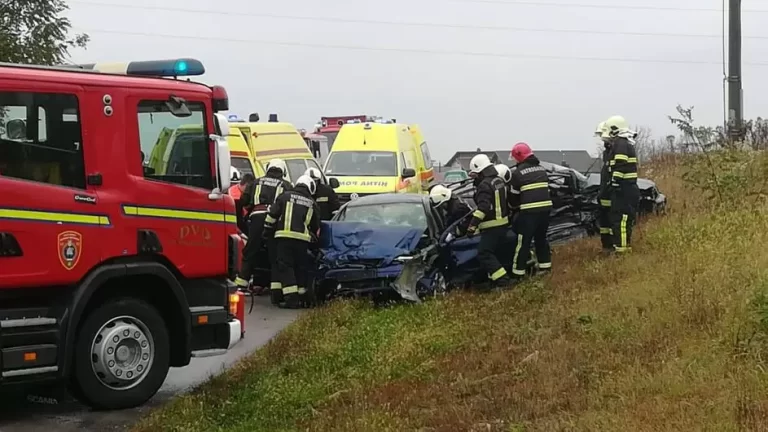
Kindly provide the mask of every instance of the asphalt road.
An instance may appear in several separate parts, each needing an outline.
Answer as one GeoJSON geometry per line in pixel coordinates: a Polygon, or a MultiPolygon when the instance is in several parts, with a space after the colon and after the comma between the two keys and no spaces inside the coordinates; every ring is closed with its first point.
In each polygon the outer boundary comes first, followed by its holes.
{"type": "Polygon", "coordinates": [[[23,395],[0,395],[0,432],[36,432],[40,431],[73,432],[94,432],[123,431],[146,412],[162,404],[171,398],[193,388],[210,377],[221,372],[241,358],[264,344],[297,317],[297,311],[278,309],[269,305],[269,299],[265,297],[257,297],[253,310],[246,318],[246,337],[225,356],[193,359],[190,365],[184,368],[172,368],[163,386],[156,396],[145,405],[136,409],[108,412],[94,412],[80,404],[63,391],[40,389],[31,394],[23,395]]]}

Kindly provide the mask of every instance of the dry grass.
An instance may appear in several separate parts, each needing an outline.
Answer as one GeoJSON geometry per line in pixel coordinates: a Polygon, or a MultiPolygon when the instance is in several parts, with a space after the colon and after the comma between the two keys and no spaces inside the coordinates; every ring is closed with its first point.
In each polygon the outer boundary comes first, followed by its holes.
{"type": "Polygon", "coordinates": [[[768,430],[768,376],[764,359],[768,345],[768,257],[768,228],[763,205],[715,210],[712,203],[680,181],[683,170],[701,169],[701,165],[668,160],[646,171],[669,197],[673,208],[668,216],[647,221],[637,229],[632,256],[609,259],[598,258],[599,240],[593,239],[557,248],[554,260],[556,272],[550,279],[531,282],[514,291],[490,295],[461,293],[423,305],[376,311],[364,304],[345,302],[307,313],[270,344],[221,377],[150,415],[134,428],[135,432],[224,430],[229,431],[550,431],[554,430],[607,431],[711,431],[768,430]]]}

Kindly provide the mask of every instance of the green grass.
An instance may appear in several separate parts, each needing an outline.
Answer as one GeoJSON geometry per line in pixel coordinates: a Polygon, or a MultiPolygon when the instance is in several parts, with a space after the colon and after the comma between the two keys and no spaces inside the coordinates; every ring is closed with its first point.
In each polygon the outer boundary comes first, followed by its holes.
{"type": "Polygon", "coordinates": [[[768,299],[768,222],[759,192],[749,206],[707,201],[705,191],[692,189],[680,179],[683,172],[701,168],[701,164],[669,162],[656,166],[651,174],[674,206],[667,217],[649,220],[637,230],[633,255],[610,259],[598,258],[599,241],[593,238],[555,249],[555,275],[500,294],[459,293],[421,305],[375,310],[366,303],[340,302],[308,312],[267,345],[227,373],[152,413],[135,426],[134,431],[465,431],[543,431],[560,430],[641,431],[678,430],[727,431],[768,429],[768,299]]]}

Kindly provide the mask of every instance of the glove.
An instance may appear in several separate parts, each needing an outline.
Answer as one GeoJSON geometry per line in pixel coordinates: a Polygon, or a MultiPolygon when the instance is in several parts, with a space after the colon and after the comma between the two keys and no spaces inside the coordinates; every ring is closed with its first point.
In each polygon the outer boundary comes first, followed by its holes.
{"type": "Polygon", "coordinates": [[[469,226],[467,229],[467,236],[471,237],[475,235],[477,231],[477,227],[475,226],[469,226]]]}

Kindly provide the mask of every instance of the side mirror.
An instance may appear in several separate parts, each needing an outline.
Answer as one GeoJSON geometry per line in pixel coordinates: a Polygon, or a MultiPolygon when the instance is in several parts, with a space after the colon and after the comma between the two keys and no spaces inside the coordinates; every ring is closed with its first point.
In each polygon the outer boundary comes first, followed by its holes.
{"type": "Polygon", "coordinates": [[[411,178],[416,176],[416,171],[412,168],[404,168],[402,172],[402,176],[404,179],[407,178],[411,178]]]}
{"type": "Polygon", "coordinates": [[[215,126],[216,133],[221,137],[225,139],[230,133],[230,127],[228,119],[223,114],[217,113],[214,114],[215,126]]]}
{"type": "Polygon", "coordinates": [[[329,178],[328,180],[330,185],[332,189],[335,189],[339,187],[340,185],[339,180],[336,178],[329,178]]]}
{"type": "Polygon", "coordinates": [[[221,180],[221,192],[224,193],[230,188],[231,182],[231,178],[233,174],[231,170],[231,157],[228,144],[225,138],[218,136],[212,136],[216,144],[217,156],[217,163],[218,175],[221,180]]]}

